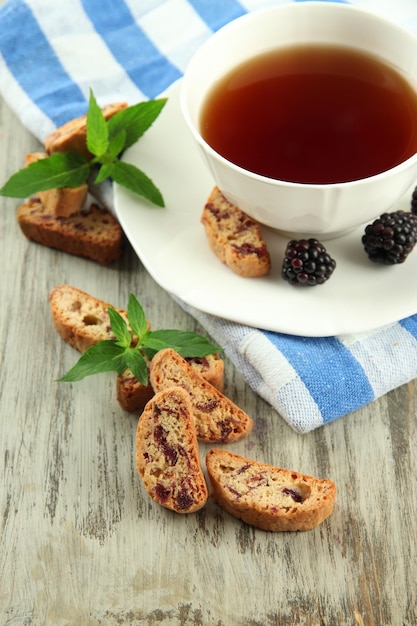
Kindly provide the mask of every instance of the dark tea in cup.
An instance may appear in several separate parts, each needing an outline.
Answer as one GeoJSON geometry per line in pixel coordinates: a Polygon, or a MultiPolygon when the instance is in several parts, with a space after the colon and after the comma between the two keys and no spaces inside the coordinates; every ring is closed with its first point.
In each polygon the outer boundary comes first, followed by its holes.
{"type": "Polygon", "coordinates": [[[233,163],[249,171],[274,179],[298,183],[327,184],[358,180],[386,171],[403,162],[417,152],[417,94],[404,77],[395,69],[371,54],[347,47],[315,43],[284,47],[254,57],[235,68],[216,83],[207,96],[200,117],[200,132],[207,143],[218,153],[233,163]]]}

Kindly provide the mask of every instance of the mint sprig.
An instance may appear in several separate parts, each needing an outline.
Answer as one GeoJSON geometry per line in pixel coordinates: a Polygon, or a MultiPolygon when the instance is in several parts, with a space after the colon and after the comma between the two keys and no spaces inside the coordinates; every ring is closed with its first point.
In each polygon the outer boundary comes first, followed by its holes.
{"type": "Polygon", "coordinates": [[[220,347],[213,344],[203,336],[193,332],[176,330],[161,330],[151,331],[147,330],[147,322],[144,310],[134,295],[130,294],[127,312],[129,326],[117,310],[108,307],[111,329],[117,339],[101,341],[92,346],[83,353],[78,361],[65,375],[57,380],[61,382],[74,382],[79,381],[88,376],[109,371],[115,371],[120,374],[128,368],[141,383],[146,386],[149,378],[148,373],[147,359],[151,359],[159,350],[166,348],[172,348],[185,358],[202,357],[220,351],[220,347]]]}
{"type": "Polygon", "coordinates": [[[91,160],[86,159],[83,155],[73,152],[54,153],[47,157],[34,162],[12,175],[0,189],[0,195],[18,198],[24,198],[49,189],[67,187],[76,187],[86,182],[98,183],[109,177],[122,186],[143,197],[158,206],[164,207],[164,200],[160,191],[151,179],[141,170],[134,165],[121,161],[120,156],[124,150],[134,144],[154,122],[162,110],[167,100],[162,98],[139,103],[118,111],[114,116],[106,120],[91,90],[87,115],[87,126],[86,145],[92,156],[91,160]]]}
{"type": "Polygon", "coordinates": [[[87,161],[83,155],[73,152],[57,152],[48,157],[34,162],[25,168],[12,175],[0,190],[0,195],[11,197],[21,198],[26,197],[38,192],[54,188],[71,187],[76,187],[84,183],[89,175],[90,167],[87,161]]]}

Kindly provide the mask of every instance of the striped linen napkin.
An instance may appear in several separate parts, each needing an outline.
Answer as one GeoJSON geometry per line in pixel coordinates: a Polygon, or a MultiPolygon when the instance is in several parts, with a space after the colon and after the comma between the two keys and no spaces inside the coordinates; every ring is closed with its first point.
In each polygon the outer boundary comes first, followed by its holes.
{"type": "MultiPolygon", "coordinates": [[[[0,9],[0,92],[25,126],[41,141],[57,126],[86,112],[90,87],[101,105],[122,100],[132,104],[144,99],[156,97],[182,75],[192,54],[213,32],[229,21],[247,12],[281,3],[261,0],[61,0],[9,0],[0,9]]],[[[305,433],[350,413],[397,387],[417,377],[417,315],[374,331],[358,335],[318,338],[300,337],[260,330],[214,317],[180,302],[181,306],[196,319],[224,349],[226,353],[253,389],[269,403],[298,432],[305,433]]],[[[381,0],[351,2],[373,10],[417,32],[417,2],[381,0]]]]}

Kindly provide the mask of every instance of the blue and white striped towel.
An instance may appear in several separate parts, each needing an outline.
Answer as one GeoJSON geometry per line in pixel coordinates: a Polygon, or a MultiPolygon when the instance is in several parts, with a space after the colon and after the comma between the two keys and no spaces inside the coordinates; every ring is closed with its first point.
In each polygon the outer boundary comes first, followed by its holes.
{"type": "MultiPolygon", "coordinates": [[[[192,54],[213,32],[227,22],[249,11],[280,3],[278,0],[61,0],[10,0],[0,7],[0,93],[30,131],[42,141],[53,128],[86,112],[89,92],[91,87],[101,105],[122,99],[132,103],[156,96],[182,75],[192,54]]],[[[278,333],[265,332],[211,316],[180,303],[224,348],[226,353],[254,390],[268,402],[297,432],[304,433],[352,412],[393,389],[417,377],[417,315],[375,331],[353,336],[318,338],[296,337],[278,333]]],[[[357,0],[351,3],[376,11],[417,33],[417,0],[357,0]]]]}

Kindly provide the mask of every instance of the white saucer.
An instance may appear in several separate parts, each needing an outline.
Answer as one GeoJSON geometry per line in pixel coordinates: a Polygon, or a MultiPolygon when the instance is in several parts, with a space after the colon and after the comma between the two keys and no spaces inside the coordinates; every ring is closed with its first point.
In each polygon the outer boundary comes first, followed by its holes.
{"type": "MultiPolygon", "coordinates": [[[[200,219],[203,206],[214,184],[183,119],[179,103],[179,81],[167,91],[168,102],[157,120],[138,142],[125,153],[124,160],[136,165],[152,178],[164,196],[166,208],[158,208],[122,187],[115,185],[115,205],[118,218],[133,247],[147,270],[162,287],[185,302],[201,310],[227,319],[263,329],[304,336],[330,336],[367,331],[393,322],[417,312],[417,248],[404,264],[388,267],[369,262],[361,243],[362,228],[336,239],[325,242],[326,248],[338,264],[333,275],[325,285],[309,288],[294,288],[280,278],[281,263],[287,240],[266,227],[263,233],[272,257],[272,271],[267,277],[251,279],[239,277],[221,263],[209,248],[200,219]]],[[[411,189],[395,208],[409,210],[411,189]]]]}

